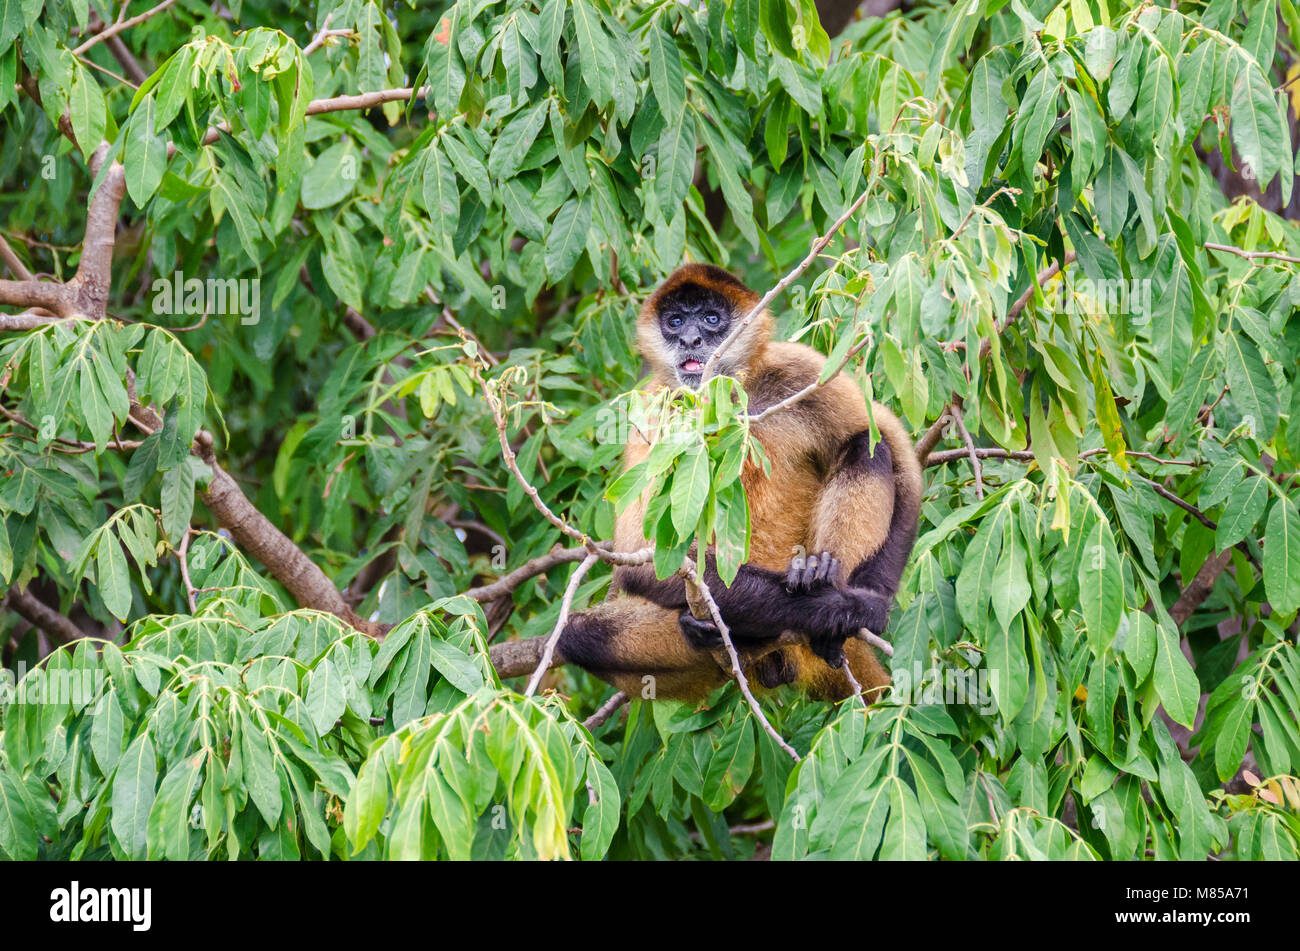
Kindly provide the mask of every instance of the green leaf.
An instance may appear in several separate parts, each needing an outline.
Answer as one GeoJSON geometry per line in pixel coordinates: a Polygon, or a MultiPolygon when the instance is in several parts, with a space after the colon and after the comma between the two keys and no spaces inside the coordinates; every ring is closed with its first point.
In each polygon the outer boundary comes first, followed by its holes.
{"type": "Polygon", "coordinates": [[[319,662],[309,674],[305,699],[306,710],[319,734],[324,735],[332,730],[336,722],[342,715],[346,707],[343,676],[327,656],[319,662]]]}
{"type": "MultiPolygon", "coordinates": [[[[1266,594],[1274,612],[1284,615],[1292,614],[1300,608],[1300,512],[1290,499],[1280,498],[1274,504],[1267,522],[1263,543],[1263,575],[1266,594]]],[[[1262,482],[1263,478],[1257,477],[1253,482],[1262,482]]]]}
{"type": "Polygon", "coordinates": [[[686,92],[683,67],[677,45],[670,36],[661,29],[652,28],[648,31],[649,49],[649,72],[650,84],[665,120],[671,125],[679,123],[685,104],[686,92]]]}
{"type": "Polygon", "coordinates": [[[327,208],[336,204],[350,195],[356,186],[360,165],[360,153],[350,138],[345,138],[327,148],[310,162],[301,182],[301,202],[305,208],[314,210],[327,208]]]}
{"type": "Polygon", "coordinates": [[[98,590],[106,606],[112,614],[120,620],[125,620],[130,612],[132,597],[126,557],[116,539],[106,531],[100,538],[96,551],[96,574],[98,590]]]}
{"type": "Polygon", "coordinates": [[[524,159],[546,120],[549,103],[542,101],[511,119],[497,137],[489,155],[487,167],[489,175],[497,182],[513,177],[518,171],[524,159]]]}
{"type": "Polygon", "coordinates": [[[194,473],[187,460],[181,464],[163,473],[161,493],[163,531],[172,545],[178,547],[189,527],[193,509],[195,481],[194,473]]]}
{"type": "Polygon", "coordinates": [[[460,199],[453,163],[433,145],[426,150],[423,174],[423,200],[435,230],[445,242],[455,234],[459,223],[460,199]]]}
{"type": "Polygon", "coordinates": [[[1103,518],[1094,519],[1084,540],[1078,573],[1080,605],[1090,646],[1094,654],[1099,657],[1115,638],[1123,608],[1123,580],[1119,556],[1110,526],[1103,518]]]}
{"type": "Polygon", "coordinates": [[[20,785],[20,779],[14,774],[6,770],[0,772],[0,853],[15,861],[32,861],[37,859],[39,836],[26,802],[26,797],[20,785]]]}
{"type": "Polygon", "coordinates": [[[914,792],[900,780],[888,781],[890,810],[878,859],[885,861],[919,861],[927,858],[926,837],[926,826],[914,792]]]}
{"type": "Polygon", "coordinates": [[[124,154],[125,180],[128,192],[136,205],[143,208],[161,183],[166,166],[166,144],[163,137],[157,134],[154,126],[155,108],[154,96],[150,93],[142,102],[140,106],[132,115],[128,129],[124,154]]]}
{"type": "Polygon", "coordinates": [[[1269,494],[1269,489],[1265,478],[1253,476],[1238,483],[1229,495],[1218,523],[1215,538],[1215,548],[1220,551],[1225,550],[1252,533],[1259,519],[1263,515],[1269,494]]]}
{"type": "Polygon", "coordinates": [[[1026,567],[1026,552],[1019,535],[1009,520],[1006,526],[1001,554],[992,576],[992,594],[991,598],[994,614],[1003,630],[1007,629],[1016,615],[1028,604],[1031,593],[1026,567]]]}
{"type": "Polygon", "coordinates": [[[554,284],[571,271],[585,247],[592,224],[592,203],[590,191],[580,196],[571,197],[558,210],[546,240],[545,261],[548,276],[554,284]]]}
{"type": "Polygon", "coordinates": [[[431,662],[434,669],[458,690],[468,695],[474,693],[484,685],[483,675],[471,657],[463,651],[451,644],[438,638],[434,638],[430,640],[431,662]]]}
{"type": "Polygon", "coordinates": [[[1276,429],[1279,408],[1276,390],[1257,347],[1245,334],[1229,329],[1220,336],[1220,350],[1224,359],[1226,379],[1233,399],[1256,438],[1266,442],[1276,429]]]}
{"type": "Polygon", "coordinates": [[[705,803],[711,810],[718,812],[728,806],[745,787],[753,768],[755,748],[753,729],[747,716],[740,716],[722,736],[721,744],[710,759],[704,778],[704,791],[705,803]]]}
{"type": "Polygon", "coordinates": [[[155,751],[150,735],[147,731],[137,736],[122,756],[113,779],[111,801],[110,826],[119,845],[130,858],[145,859],[147,848],[148,818],[155,799],[155,787],[157,775],[155,751]]]}
{"type": "Polygon", "coordinates": [[[72,83],[69,95],[68,114],[77,143],[87,161],[103,139],[106,120],[106,103],[102,90],[87,69],[78,64],[72,72],[72,83]]]}
{"type": "Polygon", "coordinates": [[[1288,133],[1271,85],[1254,64],[1244,64],[1233,86],[1230,103],[1232,142],[1240,155],[1243,165],[1249,166],[1260,190],[1265,189],[1279,171],[1290,169],[1292,160],[1288,133]]]}
{"type": "Polygon", "coordinates": [[[690,536],[698,521],[708,495],[709,487],[709,455],[701,446],[692,446],[679,460],[673,478],[670,497],[673,526],[679,538],[684,539],[690,536]]]}
{"type": "Polygon", "coordinates": [[[1050,69],[1045,66],[1032,80],[1021,105],[1021,111],[1016,122],[1020,127],[1023,166],[1026,176],[1032,180],[1034,167],[1043,153],[1049,132],[1057,117],[1057,97],[1060,87],[1055,81],[1050,69]],[[1031,106],[1033,110],[1026,115],[1025,110],[1031,106]]]}
{"type": "Polygon", "coordinates": [[[579,65],[583,81],[597,106],[604,106],[612,99],[616,66],[613,52],[597,11],[588,0],[577,0],[570,4],[579,54],[579,65]]]}
{"type": "Polygon", "coordinates": [[[584,813],[580,850],[581,857],[586,861],[595,861],[604,857],[619,823],[621,804],[618,787],[611,772],[595,755],[587,757],[587,783],[590,790],[588,804],[584,813]]]}
{"type": "Polygon", "coordinates": [[[1244,698],[1238,698],[1224,714],[1219,733],[1215,741],[1214,750],[1215,769],[1220,780],[1224,782],[1232,778],[1242,763],[1251,733],[1251,727],[1255,704],[1244,698]]]}
{"type": "Polygon", "coordinates": [[[695,168],[696,138],[694,116],[689,112],[684,112],[680,123],[671,123],[666,125],[659,139],[655,184],[655,189],[662,212],[668,217],[687,198],[695,168]]]}
{"type": "Polygon", "coordinates": [[[1169,715],[1177,722],[1189,728],[1193,727],[1199,699],[1200,687],[1191,665],[1180,648],[1178,633],[1168,621],[1160,620],[1156,626],[1158,645],[1154,668],[1154,681],[1156,692],[1169,715]]]}
{"type": "Polygon", "coordinates": [[[183,861],[189,857],[190,812],[201,769],[208,753],[198,752],[179,760],[169,770],[160,785],[147,821],[147,836],[149,857],[183,861]]]}

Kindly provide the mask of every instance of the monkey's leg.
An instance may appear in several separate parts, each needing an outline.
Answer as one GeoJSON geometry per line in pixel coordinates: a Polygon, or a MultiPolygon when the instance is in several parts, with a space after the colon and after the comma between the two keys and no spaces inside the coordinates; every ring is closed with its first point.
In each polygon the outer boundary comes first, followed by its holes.
{"type": "MultiPolygon", "coordinates": [[[[869,448],[869,434],[862,431],[847,441],[814,508],[810,536],[810,552],[824,565],[827,552],[838,562],[838,582],[864,601],[864,626],[877,635],[884,632],[893,598],[915,536],[916,513],[912,504],[898,500],[894,455],[888,437],[869,448]]],[[[843,652],[855,677],[867,692],[890,683],[871,646],[858,639],[843,640],[843,652]]],[[[808,657],[809,663],[800,665],[811,693],[840,699],[852,692],[838,665],[819,665],[808,657]]],[[[838,644],[822,643],[808,653],[835,658],[838,644]]],[[[888,426],[882,426],[882,435],[902,427],[890,416],[888,426]]],[[[806,579],[810,573],[806,566],[799,578],[806,579]]]]}
{"type": "Polygon", "coordinates": [[[576,664],[635,698],[666,697],[697,700],[722,683],[726,676],[710,653],[693,649],[683,636],[678,623],[679,611],[662,607],[638,597],[624,595],[570,618],[556,649],[563,660],[576,664]]]}

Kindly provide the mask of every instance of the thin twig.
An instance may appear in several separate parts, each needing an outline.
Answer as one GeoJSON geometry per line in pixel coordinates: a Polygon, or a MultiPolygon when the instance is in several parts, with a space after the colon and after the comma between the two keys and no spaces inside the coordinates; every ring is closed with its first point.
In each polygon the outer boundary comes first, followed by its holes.
{"type": "Polygon", "coordinates": [[[852,690],[853,695],[865,708],[866,702],[862,694],[862,687],[853,674],[846,655],[842,661],[841,668],[852,690]]]}
{"type": "Polygon", "coordinates": [[[953,420],[965,444],[967,452],[971,461],[974,476],[977,499],[983,500],[985,495],[982,472],[982,466],[971,435],[964,422],[964,415],[961,408],[953,404],[951,408],[953,420]]]}
{"type": "Polygon", "coordinates": [[[30,281],[36,280],[34,276],[17,256],[3,236],[0,234],[0,259],[7,265],[17,280],[30,281]]]}
{"type": "Polygon", "coordinates": [[[568,582],[561,603],[559,615],[553,631],[547,641],[541,658],[524,692],[524,697],[531,697],[535,692],[544,673],[550,668],[556,645],[567,623],[574,596],[583,578],[598,559],[595,553],[588,555],[576,569],[568,582]]]}
{"type": "Polygon", "coordinates": [[[729,333],[708,358],[701,372],[704,379],[708,378],[714,370],[720,357],[769,304],[813,263],[835,235],[868,198],[875,184],[874,178],[859,196],[832,225],[825,234],[815,240],[805,258],[763,295],[746,316],[729,333]]]}
{"type": "Polygon", "coordinates": [[[177,554],[184,586],[189,607],[192,614],[197,611],[195,589],[191,579],[188,565],[187,554],[191,539],[191,532],[188,525],[184,532],[177,554]]]}
{"type": "Polygon", "coordinates": [[[614,694],[591,715],[583,723],[584,728],[591,731],[603,724],[618,710],[630,701],[629,696],[620,690],[614,694]]]}
{"type": "Polygon", "coordinates": [[[860,639],[865,641],[880,650],[885,654],[892,659],[894,655],[894,648],[889,642],[865,628],[862,628],[856,636],[860,639]]]}
{"type": "Polygon", "coordinates": [[[1207,242],[1203,245],[1207,249],[1232,254],[1250,261],[1255,264],[1258,258],[1300,264],[1300,258],[1273,251],[1249,251],[1229,245],[1207,242]]]}
{"type": "Polygon", "coordinates": [[[320,30],[302,51],[303,57],[307,57],[313,52],[323,46],[327,38],[351,35],[353,31],[346,28],[331,30],[328,27],[334,13],[326,14],[320,30]]]}
{"type": "Polygon", "coordinates": [[[693,564],[688,562],[682,569],[696,586],[720,635],[731,664],[731,672],[751,710],[761,725],[777,744],[793,759],[798,763],[802,758],[778,733],[765,716],[749,685],[728,628],[724,621],[714,598],[693,564]]]}
{"type": "Polygon", "coordinates": [[[80,56],[95,45],[116,35],[133,26],[145,21],[173,5],[177,0],[164,0],[158,5],[143,13],[126,20],[119,20],[95,35],[72,51],[74,55],[80,56]]]}
{"type": "MultiPolygon", "coordinates": [[[[463,594],[480,602],[487,603],[510,594],[516,588],[532,577],[543,574],[556,566],[583,560],[591,554],[585,547],[567,548],[557,546],[548,553],[534,558],[489,584],[467,589],[463,594]]],[[[601,548],[609,548],[608,543],[597,543],[601,548]]]]}
{"type": "Polygon", "coordinates": [[[781,411],[798,402],[817,390],[823,387],[842,372],[852,358],[864,349],[870,342],[869,336],[853,346],[830,375],[824,379],[820,378],[790,396],[785,398],[755,414],[749,414],[748,420],[752,424],[757,423],[769,416],[781,411]]]}

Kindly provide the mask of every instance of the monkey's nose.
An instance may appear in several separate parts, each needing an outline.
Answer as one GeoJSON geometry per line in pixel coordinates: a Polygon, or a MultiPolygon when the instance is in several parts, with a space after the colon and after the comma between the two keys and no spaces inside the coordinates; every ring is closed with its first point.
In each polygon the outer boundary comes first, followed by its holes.
{"type": "Polygon", "coordinates": [[[691,348],[698,347],[702,341],[702,334],[698,331],[690,331],[682,335],[681,340],[684,345],[691,348]]]}

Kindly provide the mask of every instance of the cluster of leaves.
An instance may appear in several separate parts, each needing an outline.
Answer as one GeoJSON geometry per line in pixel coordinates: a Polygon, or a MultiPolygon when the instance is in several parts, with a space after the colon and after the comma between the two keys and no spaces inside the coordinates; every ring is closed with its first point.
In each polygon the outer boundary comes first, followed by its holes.
{"type": "MultiPolygon", "coordinates": [[[[1300,661],[1294,628],[1300,601],[1300,329],[1295,226],[1220,191],[1196,152],[1216,151],[1289,195],[1295,173],[1281,73],[1300,32],[1293,0],[1156,5],[1115,0],[930,2],[826,37],[810,0],[719,3],[467,0],[435,9],[328,0],[231,6],[233,20],[181,4],[122,35],[153,68],[137,90],[121,82],[105,42],[74,55],[88,6],[10,2],[0,15],[3,202],[33,270],[65,279],[77,263],[89,156],[102,138],[124,166],[127,196],[107,320],[66,322],[0,340],[5,422],[0,433],[0,579],[42,592],[103,637],[46,654],[32,631],[10,660],[39,666],[23,683],[94,682],[92,694],[0,706],[0,851],[10,856],[747,857],[770,834],[774,857],[1289,857],[1300,848],[1300,661]],[[964,457],[930,469],[921,533],[890,629],[896,692],[864,712],[788,698],[767,707],[774,727],[806,756],[792,765],[729,685],[700,707],[638,701],[590,735],[556,698],[525,699],[498,682],[484,651],[493,624],[456,593],[503,569],[490,549],[503,540],[512,567],[561,540],[506,471],[476,373],[508,380],[519,468],[550,506],[593,537],[609,538],[617,506],[648,493],[645,527],[665,574],[695,541],[715,544],[725,576],[745,559],[749,526],[738,471],[761,460],[733,381],[647,405],[626,395],[637,379],[632,294],[688,258],[718,262],[765,288],[865,191],[861,209],[776,316],[781,336],[808,341],[921,432],[957,393],[977,442],[1020,458],[987,458],[979,485],[964,457]],[[189,451],[201,424],[219,434],[217,454],[257,506],[345,589],[385,558],[392,568],[356,592],[357,611],[395,628],[377,645],[329,616],[295,609],[285,589],[231,547],[195,496],[211,474],[189,451]],[[254,281],[258,321],[205,312],[169,283],[199,276],[254,281]],[[1201,608],[1185,621],[1171,607],[1201,567],[1221,550],[1231,555],[1201,608]],[[641,465],[615,477],[629,419],[668,432],[641,465]],[[165,427],[131,445],[130,398],[160,409],[165,427]],[[385,91],[373,113],[333,107],[331,99],[385,91]],[[1244,766],[1264,774],[1248,794],[1223,790],[1244,766]],[[1196,729],[1189,763],[1167,722],[1196,729]],[[1042,288],[1034,276],[1070,252],[1072,263],[1042,288]],[[322,24],[349,34],[306,48],[322,24]]],[[[507,635],[549,633],[559,610],[560,571],[518,587],[507,635]]],[[[576,712],[594,710],[609,688],[572,670],[558,680],[576,712]]],[[[604,593],[609,575],[598,570],[577,590],[577,608],[604,593]]]]}

